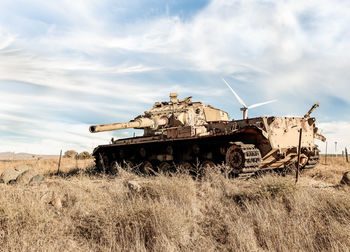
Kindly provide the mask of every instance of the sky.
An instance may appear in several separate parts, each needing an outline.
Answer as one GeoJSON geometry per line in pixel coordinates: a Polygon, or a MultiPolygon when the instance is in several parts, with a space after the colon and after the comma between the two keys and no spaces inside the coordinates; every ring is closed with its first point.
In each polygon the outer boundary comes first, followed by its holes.
{"type": "MultiPolygon", "coordinates": [[[[58,154],[61,149],[90,150],[99,144],[109,143],[111,137],[118,138],[133,136],[135,129],[91,134],[88,129],[89,125],[129,121],[153,106],[154,101],[168,101],[170,92],[177,92],[180,97],[193,96],[193,101],[201,101],[228,112],[232,119],[241,119],[240,105],[222,81],[223,76],[248,105],[273,99],[278,101],[249,111],[249,117],[268,115],[283,116],[303,116],[317,100],[321,105],[313,114],[317,119],[317,125],[328,140],[328,153],[334,152],[334,142],[338,142],[338,152],[350,144],[350,1],[334,0],[286,0],[282,1],[256,0],[117,0],[58,0],[54,1],[36,0],[0,0],[0,152],[8,151],[41,154],[58,154]]],[[[324,151],[325,143],[318,142],[320,149],[324,151]]]]}

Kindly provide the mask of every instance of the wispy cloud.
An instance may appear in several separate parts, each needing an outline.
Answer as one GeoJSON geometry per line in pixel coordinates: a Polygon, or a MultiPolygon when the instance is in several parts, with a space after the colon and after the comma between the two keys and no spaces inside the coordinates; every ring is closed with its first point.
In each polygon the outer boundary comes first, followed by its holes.
{"type": "MultiPolygon", "coordinates": [[[[221,80],[222,75],[227,77],[248,104],[274,98],[279,98],[278,105],[271,105],[252,111],[251,116],[263,114],[302,114],[317,100],[321,102],[320,110],[314,113],[328,129],[336,122],[344,123],[350,119],[349,108],[350,27],[350,4],[345,1],[245,1],[241,0],[183,1],[114,1],[104,0],[72,1],[64,0],[52,2],[36,0],[30,2],[19,0],[13,1],[5,0],[0,3],[0,84],[1,102],[0,117],[3,122],[0,129],[3,144],[0,150],[26,151],[31,147],[36,152],[55,152],[62,147],[91,150],[92,146],[108,141],[111,136],[119,137],[130,132],[113,132],[97,135],[88,134],[88,124],[130,120],[150,107],[154,101],[166,99],[170,91],[178,91],[181,96],[194,96],[196,100],[201,100],[228,111],[236,118],[241,116],[237,105],[221,80]]],[[[350,144],[345,136],[343,144],[350,144]]]]}

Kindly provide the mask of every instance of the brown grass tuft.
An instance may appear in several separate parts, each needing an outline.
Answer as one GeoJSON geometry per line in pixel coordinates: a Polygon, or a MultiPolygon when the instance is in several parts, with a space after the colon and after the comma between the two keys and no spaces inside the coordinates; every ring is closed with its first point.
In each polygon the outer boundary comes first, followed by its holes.
{"type": "MultiPolygon", "coordinates": [[[[202,180],[193,180],[190,176],[183,174],[176,174],[171,177],[164,176],[140,177],[125,171],[116,177],[88,175],[81,170],[67,177],[47,176],[47,181],[31,185],[0,185],[0,250],[5,251],[169,251],[208,251],[221,250],[244,251],[347,251],[350,247],[350,188],[337,186],[343,172],[350,169],[346,163],[332,166],[319,165],[316,169],[301,173],[300,183],[295,185],[293,176],[284,177],[272,174],[245,181],[228,179],[215,169],[207,172],[202,180]],[[139,190],[132,189],[129,185],[130,181],[140,186],[139,190]],[[55,207],[52,201],[60,201],[62,207],[55,207]]],[[[55,167],[41,167],[41,173],[49,174],[55,170],[56,160],[47,163],[55,167]]],[[[75,160],[71,160],[71,169],[75,169],[75,160]]],[[[89,163],[84,167],[82,162],[80,168],[84,169],[89,163]]],[[[68,167],[63,170],[69,172],[68,167]]]]}

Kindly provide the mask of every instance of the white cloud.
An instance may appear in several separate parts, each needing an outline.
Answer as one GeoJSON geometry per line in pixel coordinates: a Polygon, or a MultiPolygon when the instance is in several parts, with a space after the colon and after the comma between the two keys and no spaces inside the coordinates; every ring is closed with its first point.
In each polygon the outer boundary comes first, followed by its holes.
{"type": "MultiPolygon", "coordinates": [[[[345,146],[350,152],[350,122],[342,121],[334,121],[330,122],[324,123],[319,123],[318,126],[320,128],[321,132],[327,139],[327,143],[328,147],[327,150],[328,154],[334,154],[335,152],[335,142],[337,142],[337,152],[338,154],[345,150],[345,146]]],[[[326,143],[319,142],[319,147],[322,151],[322,153],[325,153],[326,149],[326,143]]]]}
{"type": "MultiPolygon", "coordinates": [[[[58,153],[61,149],[65,150],[72,149],[79,151],[87,150],[90,151],[99,144],[108,144],[111,138],[130,136],[130,132],[126,135],[122,132],[117,133],[115,132],[105,132],[97,134],[91,134],[88,130],[90,125],[84,124],[76,124],[57,122],[52,122],[48,121],[43,124],[43,121],[39,120],[25,120],[17,118],[23,122],[25,122],[28,127],[21,132],[18,132],[14,129],[12,130],[2,125],[0,126],[0,130],[4,130],[7,132],[16,133],[20,133],[20,135],[8,136],[2,138],[2,144],[0,148],[0,152],[3,151],[25,152],[32,153],[45,154],[49,153],[53,154],[58,153]]],[[[1,120],[5,119],[5,116],[0,115],[1,120]]]]}
{"type": "MultiPolygon", "coordinates": [[[[215,0],[189,20],[183,20],[178,16],[161,15],[146,19],[139,19],[121,22],[113,20],[108,12],[111,2],[93,0],[85,1],[71,1],[65,0],[53,2],[36,0],[31,2],[29,10],[19,11],[11,1],[3,1],[0,5],[0,12],[9,23],[0,23],[0,81],[11,83],[22,82],[48,89],[40,93],[31,92],[2,91],[2,119],[15,121],[20,119],[3,117],[17,112],[36,111],[35,121],[38,131],[26,133],[38,136],[38,145],[41,149],[44,139],[50,147],[43,150],[57,150],[57,146],[68,144],[72,136],[67,132],[69,127],[61,122],[62,118],[57,115],[57,108],[75,111],[89,111],[91,117],[98,115],[117,121],[142,113],[147,103],[149,108],[154,101],[166,97],[171,90],[204,98],[220,97],[218,104],[224,108],[232,108],[232,102],[219,78],[226,76],[240,83],[238,87],[253,96],[247,103],[278,98],[280,103],[272,109],[265,107],[270,113],[289,114],[299,113],[299,108],[304,109],[311,100],[317,100],[326,105],[330,97],[350,103],[349,89],[350,47],[350,2],[338,0],[332,2],[325,0],[293,1],[215,0]],[[55,139],[40,113],[45,109],[50,110],[56,134],[64,137],[55,139]],[[188,75],[175,81],[181,75],[188,75]],[[182,84],[182,79],[189,80],[182,84]],[[207,76],[201,79],[199,75],[207,76]]],[[[79,135],[85,122],[77,122],[69,131],[79,135]]],[[[111,7],[115,15],[124,11],[128,6],[124,4],[111,7]]],[[[75,138],[87,148],[91,148],[88,138],[92,136],[87,133],[83,139],[75,138]]],[[[319,128],[336,129],[335,123],[328,122],[319,128]]],[[[344,133],[343,142],[350,145],[349,133],[344,133]]],[[[319,119],[323,124],[329,118],[319,119]]],[[[20,146],[9,142],[7,146],[20,146]]]]}

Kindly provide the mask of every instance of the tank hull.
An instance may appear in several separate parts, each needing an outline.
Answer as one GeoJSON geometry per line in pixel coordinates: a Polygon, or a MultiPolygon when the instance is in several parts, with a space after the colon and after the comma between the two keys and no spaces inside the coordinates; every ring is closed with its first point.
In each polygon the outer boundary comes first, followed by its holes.
{"type": "Polygon", "coordinates": [[[139,137],[120,139],[111,144],[98,146],[93,152],[96,162],[97,169],[101,171],[114,172],[117,164],[122,167],[132,166],[138,167],[140,172],[144,172],[146,167],[155,172],[162,170],[173,170],[181,164],[188,169],[199,169],[197,167],[227,164],[233,174],[251,174],[261,170],[285,168],[296,163],[297,157],[299,130],[303,129],[301,161],[301,167],[312,168],[318,163],[318,152],[317,147],[314,143],[314,118],[276,117],[260,117],[255,118],[235,121],[213,123],[206,125],[206,134],[201,134],[197,127],[183,127],[169,128],[161,134],[139,137]]]}

